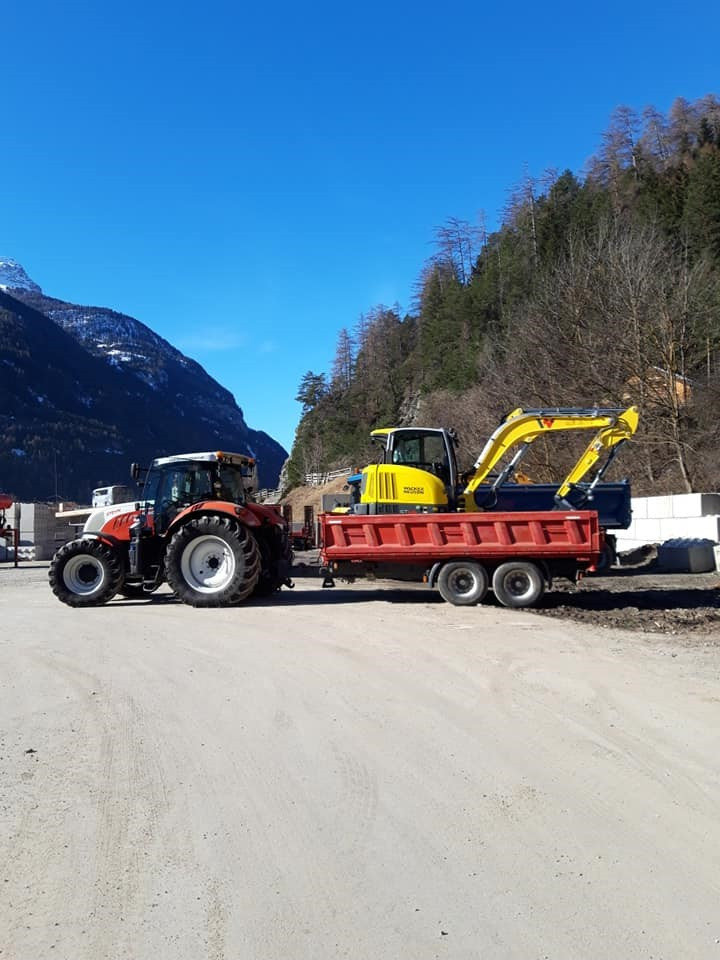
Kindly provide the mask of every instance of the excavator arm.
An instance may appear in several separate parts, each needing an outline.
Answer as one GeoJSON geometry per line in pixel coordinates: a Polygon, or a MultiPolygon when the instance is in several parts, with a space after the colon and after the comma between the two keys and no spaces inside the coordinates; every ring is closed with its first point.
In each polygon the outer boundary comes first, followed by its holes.
{"type": "MultiPolygon", "coordinates": [[[[637,429],[639,418],[637,407],[629,407],[615,424],[599,430],[558,489],[556,496],[559,500],[565,497],[573,485],[579,482],[605,453],[613,456],[620,444],[632,437],[637,429]]],[[[609,464],[603,468],[603,472],[609,464]]]]}
{"type": "Polygon", "coordinates": [[[573,484],[582,478],[605,452],[609,452],[621,442],[633,436],[637,429],[640,414],[635,406],[627,408],[553,408],[526,410],[519,408],[511,412],[489,438],[474,466],[473,472],[466,485],[462,495],[472,495],[512,447],[521,443],[526,445],[512,460],[513,467],[518,463],[522,455],[536,438],[551,432],[594,429],[598,431],[558,490],[558,496],[564,496],[573,484]]]}

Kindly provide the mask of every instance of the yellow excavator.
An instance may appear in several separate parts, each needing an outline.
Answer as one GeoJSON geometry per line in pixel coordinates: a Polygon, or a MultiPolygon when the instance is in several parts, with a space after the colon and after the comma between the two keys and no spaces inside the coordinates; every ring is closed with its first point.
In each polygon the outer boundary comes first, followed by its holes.
{"type": "Polygon", "coordinates": [[[561,431],[594,430],[594,435],[581,456],[561,483],[548,486],[528,484],[530,496],[543,488],[544,498],[520,497],[525,507],[514,505],[508,509],[542,509],[551,493],[548,509],[555,506],[577,509],[589,500],[622,444],[636,433],[639,419],[638,408],[633,406],[626,408],[568,408],[516,409],[506,416],[488,440],[472,470],[461,477],[458,472],[455,450],[457,438],[453,430],[442,428],[406,427],[376,429],[370,437],[382,445],[382,462],[370,465],[349,480],[353,491],[351,512],[365,514],[420,512],[469,511],[498,508],[498,502],[530,446],[538,437],[561,431]],[[605,460],[590,483],[582,484],[579,497],[568,499],[588,473],[606,455],[605,460]],[[498,473],[492,473],[515,446],[516,452],[498,473]]]}

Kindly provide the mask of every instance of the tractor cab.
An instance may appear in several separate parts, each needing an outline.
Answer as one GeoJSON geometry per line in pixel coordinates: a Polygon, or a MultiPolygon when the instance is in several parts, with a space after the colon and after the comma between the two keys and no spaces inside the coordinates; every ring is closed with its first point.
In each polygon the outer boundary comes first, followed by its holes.
{"type": "Polygon", "coordinates": [[[161,534],[166,531],[174,518],[182,510],[199,502],[222,501],[242,505],[247,503],[257,485],[257,467],[254,459],[242,454],[218,452],[203,452],[156,458],[149,469],[144,469],[133,463],[132,474],[134,480],[144,480],[143,495],[146,510],[153,515],[155,532],[161,534]]]}

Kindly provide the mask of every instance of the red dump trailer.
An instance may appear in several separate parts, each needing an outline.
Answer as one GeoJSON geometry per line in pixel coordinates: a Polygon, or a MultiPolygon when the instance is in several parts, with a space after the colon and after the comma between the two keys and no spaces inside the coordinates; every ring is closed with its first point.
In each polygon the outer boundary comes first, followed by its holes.
{"type": "Polygon", "coordinates": [[[526,607],[536,603],[555,578],[565,578],[575,581],[599,562],[604,544],[604,537],[596,511],[548,511],[544,512],[353,515],[321,514],[320,519],[322,539],[321,558],[328,586],[335,577],[352,578],[364,576],[426,583],[437,588],[445,600],[457,606],[480,603],[491,587],[500,604],[510,607],[526,607]]]}

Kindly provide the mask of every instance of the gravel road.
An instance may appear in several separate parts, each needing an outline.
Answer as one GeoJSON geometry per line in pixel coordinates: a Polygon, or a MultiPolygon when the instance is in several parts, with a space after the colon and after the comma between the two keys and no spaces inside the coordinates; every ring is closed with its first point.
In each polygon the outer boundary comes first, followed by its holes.
{"type": "Polygon", "coordinates": [[[353,587],[324,590],[311,579],[273,599],[230,610],[195,611],[162,594],[148,602],[115,601],[103,608],[73,611],[51,597],[43,565],[0,572],[0,958],[15,960],[435,960],[720,959],[720,647],[492,607],[452,608],[424,591],[353,587]]]}

